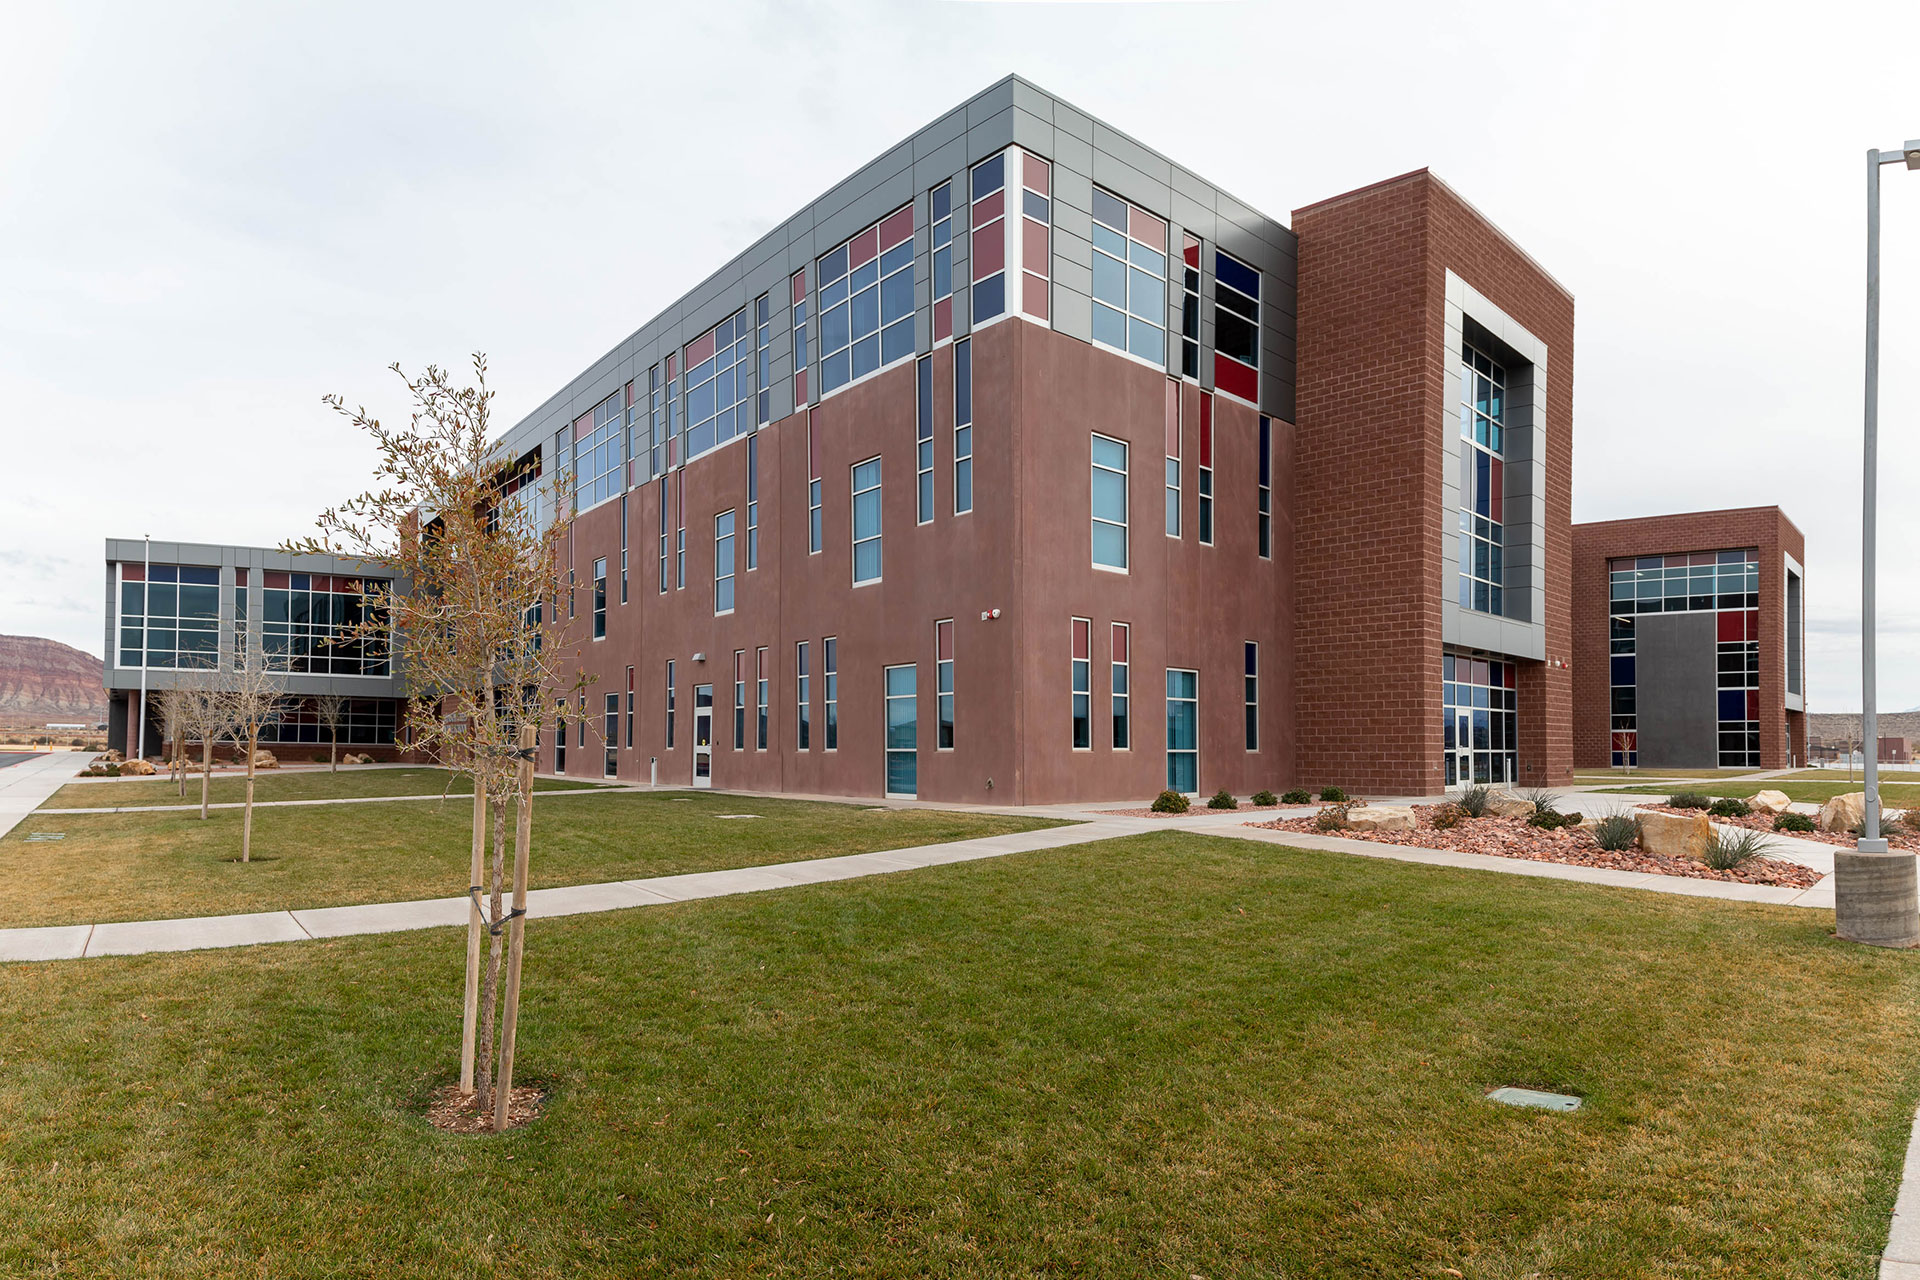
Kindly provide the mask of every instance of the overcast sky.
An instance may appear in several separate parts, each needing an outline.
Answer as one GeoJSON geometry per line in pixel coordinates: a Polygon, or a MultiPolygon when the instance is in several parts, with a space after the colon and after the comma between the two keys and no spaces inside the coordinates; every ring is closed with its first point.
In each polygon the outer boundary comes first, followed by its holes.
{"type": "MultiPolygon", "coordinates": [[[[475,348],[489,352],[502,430],[684,291],[846,174],[1011,70],[1140,138],[1282,221],[1303,203],[1428,165],[1524,246],[1577,296],[1575,520],[1777,502],[1808,535],[1811,709],[1857,710],[1864,150],[1920,136],[1920,98],[1907,54],[1920,38],[1920,5],[1780,7],[1697,4],[1274,5],[1251,3],[463,5],[0,5],[0,630],[101,649],[101,543],[105,535],[275,545],[367,482],[372,460],[360,438],[319,404],[333,390],[387,413],[403,407],[385,364],[461,364],[475,348]]],[[[1881,707],[1920,706],[1920,175],[1894,167],[1885,176],[1881,707]]]]}

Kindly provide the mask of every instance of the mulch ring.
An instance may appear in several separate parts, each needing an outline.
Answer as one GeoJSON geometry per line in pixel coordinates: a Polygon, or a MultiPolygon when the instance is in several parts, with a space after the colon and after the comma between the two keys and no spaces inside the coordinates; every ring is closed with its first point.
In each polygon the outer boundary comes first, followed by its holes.
{"type": "MultiPolygon", "coordinates": [[[[426,1119],[435,1127],[445,1131],[467,1134],[489,1134],[494,1132],[494,1118],[492,1108],[482,1113],[475,1107],[476,1095],[462,1094],[457,1083],[450,1083],[434,1091],[428,1103],[426,1119]]],[[[509,1130],[525,1126],[542,1115],[547,1095],[545,1086],[521,1083],[512,1089],[509,1100],[507,1126],[509,1130]]]]}
{"type": "Polygon", "coordinates": [[[1195,803],[1184,813],[1158,812],[1146,807],[1095,811],[1103,816],[1162,819],[1214,815],[1232,812],[1264,812],[1280,809],[1304,807],[1300,805],[1277,804],[1270,806],[1258,806],[1247,803],[1240,804],[1237,810],[1209,809],[1204,800],[1195,803]]]}
{"type": "MultiPolygon", "coordinates": [[[[1710,822],[1757,830],[1766,834],[1818,842],[1845,848],[1854,848],[1859,838],[1849,832],[1805,831],[1774,831],[1774,816],[1754,813],[1744,817],[1724,817],[1708,814],[1710,822]]],[[[1920,833],[1916,833],[1903,821],[1889,825],[1883,815],[1882,835],[1887,838],[1890,848],[1920,852],[1920,833]]],[[[1703,810],[1678,809],[1666,804],[1650,804],[1637,807],[1662,812],[1686,816],[1703,810]]]]}
{"type": "Polygon", "coordinates": [[[1330,835],[1392,845],[1702,879],[1797,888],[1810,887],[1822,879],[1822,873],[1799,864],[1762,856],[1730,871],[1717,871],[1693,860],[1649,853],[1638,848],[1612,852],[1600,849],[1588,832],[1576,830],[1544,830],[1528,826],[1524,819],[1491,817],[1464,820],[1456,827],[1444,830],[1432,828],[1430,819],[1437,806],[1414,806],[1417,827],[1409,831],[1319,831],[1313,818],[1281,819],[1248,825],[1296,833],[1330,835]]]}

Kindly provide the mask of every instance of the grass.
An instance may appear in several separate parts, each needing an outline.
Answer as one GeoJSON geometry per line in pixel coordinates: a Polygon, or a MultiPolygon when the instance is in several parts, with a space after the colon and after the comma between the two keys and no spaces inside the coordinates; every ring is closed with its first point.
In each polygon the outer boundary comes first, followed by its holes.
{"type": "MultiPolygon", "coordinates": [[[[1850,776],[1845,768],[1835,769],[1808,769],[1784,775],[1787,779],[1831,782],[1837,779],[1844,781],[1850,776]]],[[[1883,766],[1878,773],[1881,782],[1920,783],[1920,772],[1899,769],[1892,766],[1883,766]]],[[[1861,768],[1856,765],[1851,775],[1857,788],[1862,777],[1861,768]]]]}
{"type": "Polygon", "coordinates": [[[1692,768],[1660,769],[1645,767],[1632,770],[1621,768],[1595,769],[1581,769],[1574,772],[1576,780],[1589,781],[1593,780],[1608,781],[1618,779],[1639,777],[1678,778],[1715,778],[1748,776],[1760,771],[1752,768],[1692,768]]]}
{"type": "MultiPolygon", "coordinates": [[[[1715,796],[1750,798],[1762,790],[1780,790],[1793,801],[1819,804],[1838,795],[1861,791],[1864,785],[1859,782],[1804,782],[1781,779],[1767,779],[1748,783],[1726,783],[1703,789],[1715,796]]],[[[1895,784],[1881,785],[1882,804],[1897,808],[1920,805],[1920,784],[1895,784]]],[[[1602,794],[1670,794],[1673,788],[1659,784],[1610,789],[1602,794]]]]}
{"type": "MultiPolygon", "coordinates": [[[[251,863],[238,864],[241,809],[215,810],[204,823],[195,812],[78,814],[39,810],[0,840],[0,863],[9,891],[0,902],[0,927],[161,918],[459,896],[469,882],[472,803],[457,800],[256,809],[251,863]],[[32,832],[63,832],[59,842],[27,842],[32,832]]],[[[722,795],[631,792],[536,799],[532,877],[533,887],[579,884],[763,864],[940,842],[1060,825],[1057,821],[919,809],[871,809],[860,806],[722,795]],[[721,820],[728,813],[758,813],[758,820],[721,820]]]]}
{"type": "Polygon", "coordinates": [[[1478,1279],[1874,1276],[1920,1082],[1919,957],[1836,943],[1829,913],[1689,899],[1343,857],[1168,832],[975,864],[531,925],[520,1068],[552,1089],[548,1116],[507,1139],[451,1137],[425,1126],[418,1105],[455,1067],[464,936],[458,930],[11,968],[0,1036],[0,1272],[136,1276],[909,1276],[1470,1276],[1478,1279]],[[1575,1093],[1587,1104],[1571,1116],[1502,1108],[1482,1095],[1506,1083],[1575,1093]]]}
{"type": "MultiPolygon", "coordinates": [[[[450,794],[472,796],[471,780],[440,768],[350,769],[340,772],[256,772],[255,801],[334,799],[407,795],[438,796],[451,790],[450,794]]],[[[200,780],[197,774],[188,779],[185,798],[179,794],[178,784],[164,777],[102,780],[67,784],[45,802],[43,809],[165,806],[200,803],[200,780]]],[[[244,800],[245,774],[216,774],[209,783],[210,803],[238,803],[244,800]]],[[[589,782],[552,778],[536,779],[536,790],[573,790],[594,786],[589,782]]]]}

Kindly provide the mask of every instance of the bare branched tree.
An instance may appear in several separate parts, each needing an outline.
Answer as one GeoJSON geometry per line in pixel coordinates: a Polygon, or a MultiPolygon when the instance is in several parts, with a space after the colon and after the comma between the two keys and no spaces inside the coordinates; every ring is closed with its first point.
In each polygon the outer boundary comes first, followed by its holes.
{"type": "Polygon", "coordinates": [[[188,768],[185,747],[189,704],[192,696],[191,689],[177,687],[156,692],[154,696],[158,706],[167,753],[169,778],[177,781],[178,793],[184,799],[188,768]]]}
{"type": "Polygon", "coordinates": [[[217,677],[207,673],[180,687],[177,692],[181,695],[186,735],[201,744],[201,779],[200,819],[207,820],[210,778],[214,748],[221,739],[227,736],[229,723],[226,700],[217,686],[217,677]]]}
{"type": "Polygon", "coordinates": [[[278,712],[286,679],[280,665],[254,646],[250,648],[232,671],[224,674],[218,687],[218,694],[224,704],[227,734],[243,753],[246,765],[245,804],[242,828],[241,863],[249,863],[256,774],[256,757],[262,732],[278,712]]]}
{"type": "Polygon", "coordinates": [[[407,725],[413,747],[470,776],[491,807],[493,854],[490,874],[483,866],[485,812],[476,802],[467,1017],[463,1046],[462,1085],[474,1079],[479,1108],[490,1107],[494,1026],[506,914],[502,899],[508,819],[523,799],[516,741],[522,721],[536,721],[543,696],[566,698],[587,683],[577,668],[563,673],[567,627],[556,604],[564,587],[564,555],[571,525],[571,486],[565,474],[541,474],[537,457],[522,465],[493,451],[484,355],[473,356],[474,386],[456,386],[448,372],[432,365],[412,379],[395,364],[412,402],[409,424],[395,429],[333,395],[324,401],[370,436],[378,452],[374,488],[319,516],[320,535],[284,548],[296,554],[347,555],[378,564],[393,575],[392,584],[363,586],[363,621],[346,642],[393,647],[410,697],[407,725]],[[483,988],[476,1001],[473,981],[482,931],[492,935],[483,988]],[[477,1003],[484,1012],[479,1028],[477,1078],[471,1053],[477,1003]],[[484,925],[478,900],[491,885],[484,925]]]}
{"type": "Polygon", "coordinates": [[[329,738],[330,771],[337,772],[337,747],[340,728],[345,721],[347,700],[343,695],[321,695],[315,699],[318,720],[327,727],[329,738]]]}

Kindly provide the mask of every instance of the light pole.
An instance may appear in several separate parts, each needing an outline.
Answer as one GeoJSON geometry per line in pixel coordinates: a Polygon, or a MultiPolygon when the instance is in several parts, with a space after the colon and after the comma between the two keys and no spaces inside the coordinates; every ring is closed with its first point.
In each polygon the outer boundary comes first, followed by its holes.
{"type": "Polygon", "coordinates": [[[1862,684],[1863,704],[1861,737],[1864,772],[1864,821],[1855,851],[1836,851],[1836,932],[1844,939],[1876,945],[1900,947],[1920,946],[1920,895],[1914,855],[1892,853],[1880,829],[1877,753],[1876,674],[1877,424],[1879,368],[1879,294],[1880,170],[1883,165],[1903,163],[1911,170],[1920,170],[1920,138],[1894,151],[1867,151],[1867,266],[1863,472],[1862,684]]]}

